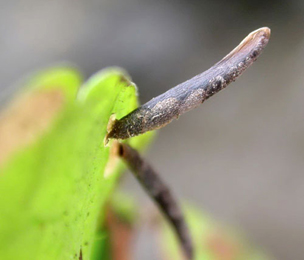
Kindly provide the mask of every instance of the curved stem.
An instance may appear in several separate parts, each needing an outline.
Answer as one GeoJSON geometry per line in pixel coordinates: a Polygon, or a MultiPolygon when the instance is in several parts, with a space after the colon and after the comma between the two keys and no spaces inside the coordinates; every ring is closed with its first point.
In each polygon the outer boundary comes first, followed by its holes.
{"type": "Polygon", "coordinates": [[[110,138],[121,139],[125,139],[156,129],[160,128],[168,124],[174,119],[178,118],[182,114],[196,107],[202,103],[207,99],[226,87],[232,82],[236,80],[258,57],[266,46],[270,37],[270,29],[266,27],[257,30],[249,34],[239,45],[220,61],[206,71],[154,98],[148,102],[122,118],[111,122],[106,140],[110,138]]]}

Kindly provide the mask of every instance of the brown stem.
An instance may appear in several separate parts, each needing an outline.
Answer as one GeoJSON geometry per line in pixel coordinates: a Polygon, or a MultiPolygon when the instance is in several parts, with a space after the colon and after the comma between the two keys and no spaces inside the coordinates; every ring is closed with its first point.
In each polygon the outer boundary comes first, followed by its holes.
{"type": "Polygon", "coordinates": [[[162,181],[158,175],[150,165],[140,156],[138,152],[129,146],[130,145],[119,143],[119,156],[124,160],[131,170],[135,176],[159,208],[160,208],[164,215],[173,227],[179,239],[187,259],[193,259],[193,247],[192,242],[187,225],[181,210],[179,206],[166,184],[162,181]]]}

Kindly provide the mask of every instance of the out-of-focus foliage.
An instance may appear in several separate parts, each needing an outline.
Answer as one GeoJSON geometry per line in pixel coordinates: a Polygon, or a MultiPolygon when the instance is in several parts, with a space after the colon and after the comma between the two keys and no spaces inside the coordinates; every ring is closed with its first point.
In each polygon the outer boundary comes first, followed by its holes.
{"type": "MultiPolygon", "coordinates": [[[[82,85],[82,81],[78,71],[74,69],[62,66],[46,70],[35,75],[26,83],[26,87],[3,114],[0,123],[1,156],[0,189],[0,259],[79,259],[81,254],[82,259],[89,259],[92,245],[96,237],[95,233],[99,214],[102,221],[104,217],[105,205],[110,193],[115,185],[119,172],[123,169],[110,158],[110,146],[105,148],[104,143],[109,118],[114,112],[118,118],[137,107],[137,98],[136,87],[130,81],[125,73],[119,69],[109,69],[99,72],[82,85]],[[110,169],[105,177],[105,171],[106,167],[110,169]]],[[[152,135],[148,134],[130,140],[131,144],[138,149],[145,147],[151,140],[152,135]]],[[[100,238],[106,241],[105,236],[100,238]]]]}
{"type": "MultiPolygon", "coordinates": [[[[221,224],[213,219],[206,213],[187,203],[183,208],[185,213],[186,219],[189,226],[194,245],[195,253],[195,260],[268,260],[272,259],[261,250],[250,244],[245,236],[239,231],[221,224]]],[[[150,218],[151,234],[157,235],[155,240],[159,243],[153,246],[158,247],[160,259],[166,259],[183,260],[183,253],[179,242],[171,226],[159,214],[155,215],[155,212],[151,212],[152,218],[150,218]]],[[[140,210],[136,205],[135,200],[125,195],[118,193],[119,196],[115,193],[111,202],[111,207],[120,220],[126,227],[130,222],[133,227],[129,232],[135,237],[137,230],[140,227],[133,224],[138,223],[140,210]]],[[[128,254],[127,249],[125,253],[129,259],[133,259],[132,254],[128,254]]],[[[128,240],[123,242],[131,244],[128,240]]],[[[118,240],[122,238],[116,237],[118,240]]],[[[101,258],[93,258],[97,260],[101,258]]]]}
{"type": "Polygon", "coordinates": [[[102,213],[106,215],[106,220],[100,224],[96,232],[96,236],[92,251],[91,260],[101,260],[99,259],[107,260],[134,259],[134,244],[137,228],[140,227],[139,212],[138,206],[133,198],[124,193],[116,192],[112,194],[105,212],[102,213]]]}
{"type": "MultiPolygon", "coordinates": [[[[245,237],[240,233],[235,230],[226,227],[218,223],[205,213],[200,211],[194,207],[187,205],[184,209],[194,244],[195,252],[195,260],[214,260],[218,259],[227,260],[241,260],[245,259],[250,260],[270,260],[269,256],[265,255],[261,250],[255,248],[247,242],[245,237]]],[[[160,230],[162,238],[162,241],[164,241],[163,252],[166,257],[170,256],[170,259],[182,260],[181,255],[180,247],[175,235],[174,235],[170,226],[166,222],[162,222],[160,230]]]]}

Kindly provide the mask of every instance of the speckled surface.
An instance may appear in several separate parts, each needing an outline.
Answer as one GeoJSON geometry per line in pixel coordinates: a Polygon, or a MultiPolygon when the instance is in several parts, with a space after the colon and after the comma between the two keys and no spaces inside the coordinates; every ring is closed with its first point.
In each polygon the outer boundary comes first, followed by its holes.
{"type": "Polygon", "coordinates": [[[232,82],[233,82],[248,68],[253,64],[266,46],[270,37],[270,28],[261,28],[247,35],[243,41],[224,58],[209,69],[202,73],[170,89],[164,93],[154,98],[129,114],[120,119],[114,121],[108,134],[108,138],[125,139],[142,134],[146,132],[161,128],[191,109],[195,108],[216,93],[225,88],[232,82]]]}

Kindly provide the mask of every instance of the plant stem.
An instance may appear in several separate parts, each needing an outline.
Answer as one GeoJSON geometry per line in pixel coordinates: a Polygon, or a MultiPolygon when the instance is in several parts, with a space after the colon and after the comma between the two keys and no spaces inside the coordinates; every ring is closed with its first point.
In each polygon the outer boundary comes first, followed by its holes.
{"type": "Polygon", "coordinates": [[[184,252],[188,260],[193,259],[193,246],[188,227],[185,220],[182,212],[176,200],[173,196],[168,186],[164,183],[156,172],[147,161],[142,158],[137,151],[128,145],[123,143],[119,143],[119,148],[118,152],[119,156],[123,159],[131,170],[134,175],[144,188],[159,208],[160,208],[164,215],[173,227],[179,239],[184,252]]]}

